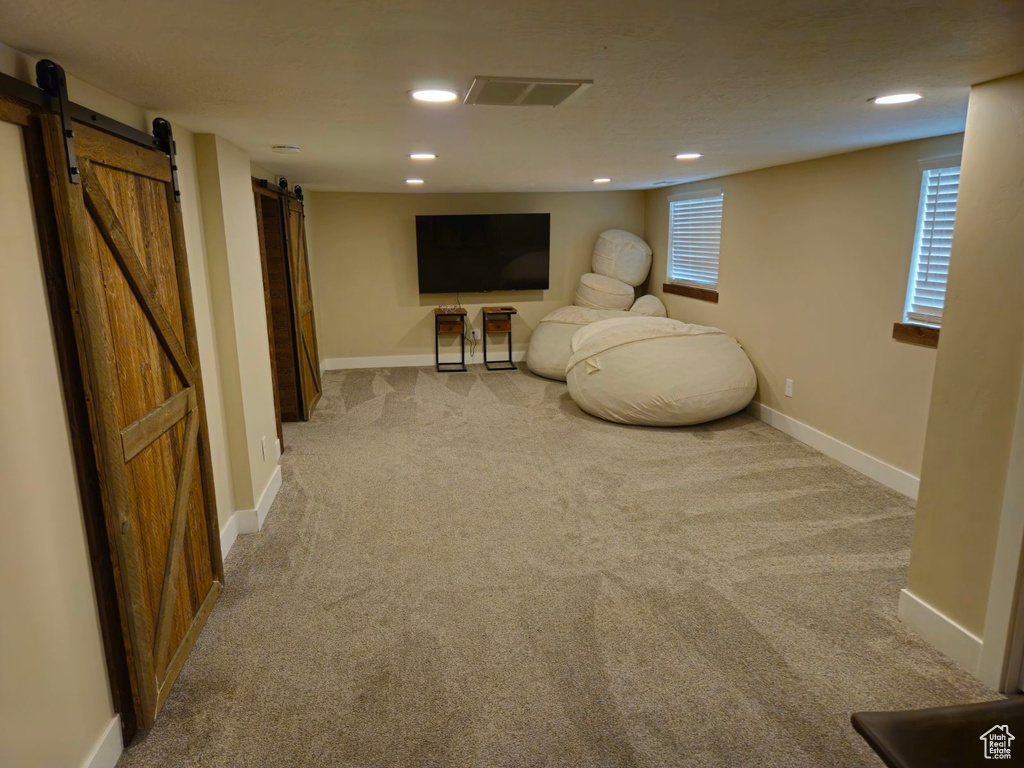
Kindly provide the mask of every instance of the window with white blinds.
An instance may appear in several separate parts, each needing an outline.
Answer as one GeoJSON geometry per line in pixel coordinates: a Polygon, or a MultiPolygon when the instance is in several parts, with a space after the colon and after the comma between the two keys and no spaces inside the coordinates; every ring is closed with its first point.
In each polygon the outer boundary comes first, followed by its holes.
{"type": "Polygon", "coordinates": [[[960,174],[959,157],[952,160],[948,160],[939,167],[924,167],[917,230],[905,311],[905,321],[937,326],[941,324],[949,269],[960,174]]]}
{"type": "Polygon", "coordinates": [[[715,289],[718,283],[720,242],[723,202],[723,194],[719,192],[695,197],[687,197],[670,200],[670,221],[668,275],[669,281],[715,289]]]}

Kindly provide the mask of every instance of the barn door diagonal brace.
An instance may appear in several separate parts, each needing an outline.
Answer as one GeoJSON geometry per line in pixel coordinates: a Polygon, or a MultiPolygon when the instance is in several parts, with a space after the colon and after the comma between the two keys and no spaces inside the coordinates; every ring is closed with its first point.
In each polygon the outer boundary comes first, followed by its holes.
{"type": "Polygon", "coordinates": [[[153,134],[157,141],[158,148],[169,156],[170,163],[173,193],[175,202],[181,201],[178,177],[178,167],[176,163],[176,147],[170,122],[163,118],[157,117],[153,122],[153,134]]]}
{"type": "Polygon", "coordinates": [[[63,68],[51,60],[43,59],[38,62],[36,66],[37,82],[40,88],[53,102],[61,121],[64,149],[71,184],[80,184],[79,168],[74,143],[74,132],[72,126],[71,104],[68,98],[66,78],[63,68]]]}

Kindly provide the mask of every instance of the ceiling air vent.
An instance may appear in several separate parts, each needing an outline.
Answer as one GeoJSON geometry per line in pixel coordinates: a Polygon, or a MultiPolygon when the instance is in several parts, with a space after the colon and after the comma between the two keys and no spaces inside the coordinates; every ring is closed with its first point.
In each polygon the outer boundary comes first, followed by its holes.
{"type": "Polygon", "coordinates": [[[558,106],[574,95],[588,88],[594,82],[589,80],[545,79],[537,79],[477,76],[474,81],[463,103],[475,105],[510,106],[558,106]]]}

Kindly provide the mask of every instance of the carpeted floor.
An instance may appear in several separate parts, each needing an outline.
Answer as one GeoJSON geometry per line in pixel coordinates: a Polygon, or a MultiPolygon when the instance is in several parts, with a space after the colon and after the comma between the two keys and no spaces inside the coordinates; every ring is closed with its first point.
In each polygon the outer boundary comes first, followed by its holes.
{"type": "Polygon", "coordinates": [[[153,730],[125,752],[120,767],[571,766],[813,767],[881,766],[848,725],[857,709],[910,708],[981,700],[995,696],[897,622],[895,606],[906,576],[913,503],[744,414],[697,428],[665,430],[616,426],[579,412],[563,385],[520,372],[488,373],[436,374],[430,368],[327,372],[324,395],[311,423],[285,426],[284,485],[260,534],[240,537],[227,560],[227,586],[153,730]]]}

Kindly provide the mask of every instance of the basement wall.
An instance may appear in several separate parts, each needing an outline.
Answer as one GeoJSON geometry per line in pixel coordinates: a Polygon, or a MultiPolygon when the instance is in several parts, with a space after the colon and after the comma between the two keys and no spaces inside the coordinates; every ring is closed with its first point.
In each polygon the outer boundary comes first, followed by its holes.
{"type": "MultiPolygon", "coordinates": [[[[593,245],[601,231],[616,228],[643,234],[643,193],[638,191],[614,192],[449,194],[389,194],[317,192],[307,193],[312,225],[308,231],[320,354],[331,368],[339,359],[387,356],[423,356],[422,365],[431,365],[434,352],[433,307],[456,302],[456,294],[419,294],[418,285],[415,216],[422,215],[549,212],[551,216],[551,254],[549,290],[463,294],[459,297],[474,327],[482,328],[481,307],[512,305],[520,311],[513,321],[514,349],[526,350],[532,330],[548,312],[572,302],[579,276],[590,270],[593,245]]],[[[499,345],[506,342],[503,336],[494,338],[499,345]]],[[[475,363],[483,361],[478,347],[475,363]]],[[[447,339],[448,351],[455,342],[447,339]]]]}
{"type": "Polygon", "coordinates": [[[646,192],[645,236],[655,251],[650,284],[674,318],[720,328],[739,339],[758,373],[757,402],[911,476],[906,484],[913,487],[920,472],[936,350],[893,340],[893,324],[902,320],[915,236],[921,183],[919,160],[960,153],[964,135],[959,134],[881,147],[646,192]],[[693,190],[723,190],[724,194],[718,304],[665,293],[670,195],[693,190]],[[784,396],[786,378],[794,381],[793,398],[784,396]]]}

